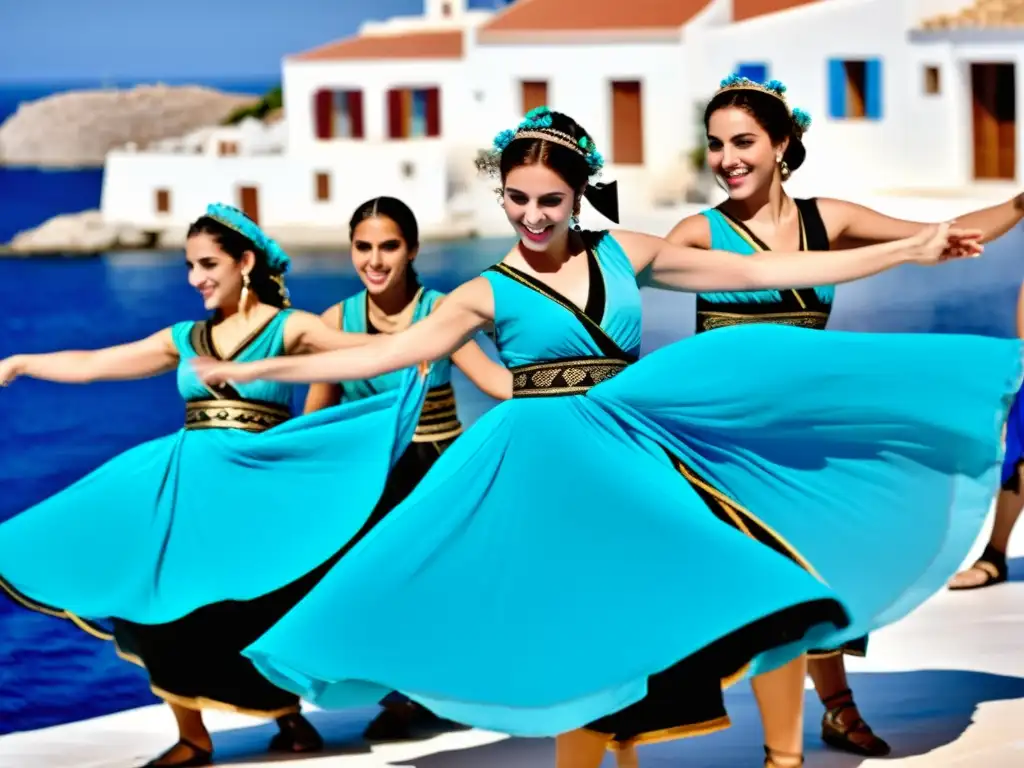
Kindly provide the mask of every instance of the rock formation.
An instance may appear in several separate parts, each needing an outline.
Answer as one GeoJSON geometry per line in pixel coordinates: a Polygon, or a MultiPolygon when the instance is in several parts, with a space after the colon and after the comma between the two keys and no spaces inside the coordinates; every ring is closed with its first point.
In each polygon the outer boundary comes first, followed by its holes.
{"type": "Polygon", "coordinates": [[[238,109],[257,103],[260,97],[224,93],[204,87],[149,85],[125,90],[74,91],[55,95],[24,104],[0,126],[0,164],[58,167],[78,167],[101,166],[108,151],[132,141],[142,149],[151,142],[188,133],[200,127],[221,123],[238,109]]]}

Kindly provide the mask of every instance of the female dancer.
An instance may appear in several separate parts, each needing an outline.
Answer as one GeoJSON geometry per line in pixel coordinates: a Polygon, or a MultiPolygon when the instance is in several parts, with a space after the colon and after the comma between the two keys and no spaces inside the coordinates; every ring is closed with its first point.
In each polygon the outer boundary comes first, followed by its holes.
{"type": "MultiPolygon", "coordinates": [[[[373,334],[398,332],[429,315],[443,300],[443,293],[422,287],[412,264],[419,249],[419,228],[414,214],[404,202],[392,197],[378,197],[358,206],[349,223],[353,264],[366,289],[326,310],[321,317],[331,327],[352,333],[373,334]]],[[[494,399],[506,400],[512,397],[511,375],[505,367],[492,362],[474,341],[469,341],[449,358],[435,363],[428,379],[429,388],[413,441],[391,471],[383,495],[363,529],[369,529],[409,494],[431,466],[462,431],[450,377],[452,361],[480,388],[494,399]]],[[[413,727],[435,723],[437,718],[420,705],[395,693],[383,700],[384,711],[366,728],[365,737],[377,740],[408,739],[413,727]]],[[[401,374],[394,372],[370,379],[332,384],[318,383],[311,385],[306,404],[307,414],[343,402],[351,402],[394,389],[401,384],[401,374]]]]}
{"type": "Polygon", "coordinates": [[[68,383],[136,379],[177,369],[179,391],[187,403],[183,430],[132,449],[46,501],[0,525],[0,586],[23,605],[65,618],[116,642],[122,655],[146,667],[155,693],[168,702],[178,722],[180,741],[149,766],[200,766],[212,762],[212,743],[200,710],[211,705],[277,719],[280,729],[270,748],[298,753],[320,749],[320,736],[299,713],[299,698],[268,683],[240,653],[300,599],[327,567],[326,562],[359,529],[383,491],[388,470],[412,438],[422,387],[414,373],[406,387],[361,403],[360,410],[344,407],[289,421],[290,386],[228,384],[206,389],[186,362],[199,354],[237,361],[333,349],[364,343],[370,337],[329,329],[317,316],[289,309],[282,277],[290,264],[287,255],[239,210],[213,204],[189,229],[186,250],[189,279],[213,314],[211,321],[180,323],[137,342],[100,350],[14,356],[0,362],[0,384],[21,376],[68,383]],[[113,637],[91,620],[113,618],[113,637]],[[312,511],[330,500],[332,515],[312,511]],[[296,487],[301,487],[302,504],[295,504],[296,487]]]}
{"type": "MultiPolygon", "coordinates": [[[[775,79],[765,85],[734,75],[721,81],[720,88],[705,108],[704,119],[708,143],[708,164],[729,194],[729,199],[718,207],[681,220],[666,238],[679,246],[754,254],[794,245],[801,250],[824,251],[845,240],[877,243],[909,236],[925,225],[896,219],[845,201],[829,199],[791,199],[782,184],[801,166],[807,154],[802,140],[811,118],[800,109],[789,109],[785,85],[775,79]]],[[[835,286],[825,285],[812,288],[747,292],[705,292],[697,295],[697,332],[747,323],[777,323],[824,330],[832,307],[835,286]]],[[[863,655],[867,648],[866,637],[845,645],[841,651],[814,651],[807,666],[825,710],[821,724],[823,741],[839,749],[868,756],[888,755],[890,745],[875,735],[860,715],[847,680],[843,653],[863,655]]],[[[981,231],[984,242],[1001,236],[1024,217],[1020,196],[1004,204],[965,215],[958,222],[963,226],[981,231]]]]}
{"type": "Polygon", "coordinates": [[[557,735],[558,768],[594,768],[607,746],[708,732],[727,725],[721,682],[747,674],[786,706],[763,709],[769,767],[799,765],[805,650],[836,645],[903,616],[942,584],[957,564],[948,562],[948,529],[972,537],[984,518],[972,505],[999,472],[1000,425],[1021,377],[1020,342],[964,336],[821,334],[767,325],[704,334],[638,360],[641,304],[637,281],[679,290],[747,290],[848,281],[903,263],[933,263],[952,254],[977,252],[976,233],[950,234],[946,224],[909,239],[820,257],[804,253],[770,254],[758,259],[680,248],[641,233],[571,231],[583,195],[613,219],[612,188],[587,184],[603,163],[590,138],[573,119],[541,108],[496,139],[493,160],[501,175],[504,207],[521,241],[500,264],[451,293],[439,309],[409,329],[353,350],[254,363],[193,362],[204,381],[329,381],[362,379],[449,354],[491,321],[503,360],[513,371],[513,399],[488,412],[443,455],[418,486],[289,613],[245,652],[271,678],[328,706],[341,706],[385,688],[399,690],[437,713],[468,724],[521,735],[557,735]],[[875,568],[865,579],[859,554],[871,545],[875,568]],[[603,622],[609,611],[630,611],[629,621],[603,622]],[[784,398],[798,380],[805,385],[802,398],[784,398]],[[820,362],[810,374],[800,364],[809,357],[820,362]]]}
{"type": "MultiPolygon", "coordinates": [[[[1006,430],[1006,451],[1002,468],[1001,487],[996,500],[996,513],[990,538],[980,558],[969,568],[956,574],[950,582],[949,588],[953,590],[967,590],[987,587],[1005,582],[1009,576],[1006,555],[1010,537],[1024,505],[1024,496],[1021,485],[1022,469],[1024,465],[1024,407],[1021,403],[1021,396],[1019,392],[1011,408],[1006,430]]],[[[1017,320],[1017,332],[1019,337],[1024,338],[1024,283],[1018,293],[1017,320]]]]}

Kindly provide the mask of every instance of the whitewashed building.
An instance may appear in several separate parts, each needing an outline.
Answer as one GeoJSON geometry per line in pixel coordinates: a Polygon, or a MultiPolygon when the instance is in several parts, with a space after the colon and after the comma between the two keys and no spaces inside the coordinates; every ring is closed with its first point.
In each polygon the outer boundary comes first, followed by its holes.
{"type": "Polygon", "coordinates": [[[522,0],[496,12],[467,10],[465,0],[425,0],[423,15],[365,24],[358,35],[291,56],[283,60],[284,124],[215,129],[197,141],[110,153],[102,207],[108,220],[155,228],[184,225],[214,199],[236,203],[264,225],[343,227],[355,205],[372,196],[389,193],[407,200],[428,231],[462,219],[500,217],[487,181],[475,180],[474,153],[535,105],[546,104],[575,116],[593,135],[609,163],[606,177],[619,179],[624,208],[680,198],[693,170],[689,152],[702,142],[701,108],[723,77],[736,71],[756,79],[777,78],[787,83],[791,102],[809,111],[815,121],[807,137],[808,161],[789,184],[796,194],[962,187],[992,179],[1010,181],[1024,177],[1024,138],[1016,127],[1016,103],[1024,87],[1014,73],[1024,53],[1024,9],[1006,0],[522,0]]]}

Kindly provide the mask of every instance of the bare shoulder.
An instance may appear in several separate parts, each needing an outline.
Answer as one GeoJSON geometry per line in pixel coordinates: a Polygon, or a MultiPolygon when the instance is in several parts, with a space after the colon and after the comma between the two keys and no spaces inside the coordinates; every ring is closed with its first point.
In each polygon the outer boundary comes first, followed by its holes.
{"type": "Polygon", "coordinates": [[[341,303],[337,303],[327,308],[320,316],[320,319],[329,326],[336,328],[341,326],[341,311],[342,307],[341,303]]]}
{"type": "Polygon", "coordinates": [[[493,320],[494,312],[494,296],[490,281],[485,276],[478,276],[461,285],[437,302],[449,310],[455,309],[472,312],[487,320],[493,320]]]}
{"type": "Polygon", "coordinates": [[[711,232],[710,223],[705,215],[698,213],[686,217],[679,221],[667,235],[666,240],[674,245],[698,248],[707,250],[711,248],[711,232]]]}

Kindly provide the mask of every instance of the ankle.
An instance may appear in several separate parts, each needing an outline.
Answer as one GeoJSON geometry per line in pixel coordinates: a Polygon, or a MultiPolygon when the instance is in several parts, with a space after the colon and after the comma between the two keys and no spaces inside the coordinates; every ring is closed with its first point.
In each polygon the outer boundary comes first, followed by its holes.
{"type": "Polygon", "coordinates": [[[804,763],[804,755],[800,752],[789,752],[777,750],[766,745],[764,746],[765,756],[764,764],[765,768],[801,768],[804,763]]]}
{"type": "Polygon", "coordinates": [[[855,706],[853,694],[851,689],[847,688],[836,692],[828,696],[821,697],[821,702],[826,709],[831,711],[840,708],[855,706]]]}

